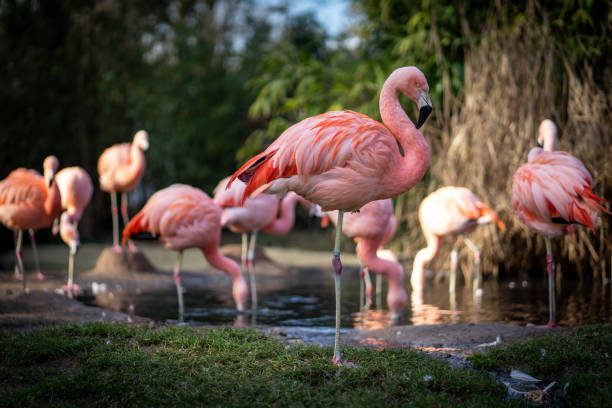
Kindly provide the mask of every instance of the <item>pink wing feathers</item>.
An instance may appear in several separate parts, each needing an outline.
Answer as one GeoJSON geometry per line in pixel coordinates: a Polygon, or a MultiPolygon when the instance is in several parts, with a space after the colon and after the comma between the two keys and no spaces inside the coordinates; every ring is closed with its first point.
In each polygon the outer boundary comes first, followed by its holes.
{"type": "Polygon", "coordinates": [[[148,231],[159,237],[166,247],[170,249],[181,250],[188,248],[205,248],[212,244],[217,244],[219,237],[221,209],[214,203],[210,197],[200,190],[190,186],[181,184],[176,184],[157,192],[151,197],[140,212],[134,216],[123,231],[123,244],[133,234],[144,231],[148,231]]]}
{"type": "Polygon", "coordinates": [[[579,160],[567,153],[558,151],[550,152],[543,151],[519,168],[515,174],[512,182],[513,198],[512,202],[514,210],[521,221],[549,238],[561,235],[565,232],[565,223],[579,223],[589,227],[594,233],[594,225],[596,221],[598,211],[610,212],[599,204],[606,201],[592,192],[591,185],[592,180],[590,174],[579,160]]]}
{"type": "Polygon", "coordinates": [[[27,229],[31,228],[36,229],[47,226],[46,221],[41,219],[40,215],[44,206],[47,195],[47,190],[44,179],[37,171],[20,168],[11,172],[5,179],[0,182],[0,221],[11,229],[27,229]]]}
{"type": "MultiPolygon", "coordinates": [[[[274,192],[293,190],[308,200],[320,204],[325,208],[324,192],[335,191],[342,196],[342,187],[351,190],[363,187],[354,185],[355,178],[349,177],[352,172],[359,172],[368,179],[375,179],[387,171],[388,166],[381,166],[380,163],[390,163],[390,153],[398,150],[396,139],[384,125],[362,114],[350,111],[333,111],[306,119],[290,127],[262,153],[251,159],[236,172],[229,181],[230,185],[237,178],[248,183],[242,198],[243,201],[254,192],[264,191],[276,180],[298,176],[300,183],[292,183],[288,180],[289,185],[275,184],[274,192]]],[[[376,199],[374,189],[364,188],[364,203],[358,203],[356,210],[365,203],[376,199]]],[[[326,207],[335,206],[331,204],[326,207]]]]}

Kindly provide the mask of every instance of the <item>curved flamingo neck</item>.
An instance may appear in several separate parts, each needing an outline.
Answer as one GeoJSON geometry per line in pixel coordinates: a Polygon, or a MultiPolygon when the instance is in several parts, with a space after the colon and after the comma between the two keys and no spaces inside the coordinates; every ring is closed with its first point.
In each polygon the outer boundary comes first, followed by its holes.
{"type": "Polygon", "coordinates": [[[218,250],[217,246],[210,246],[212,247],[203,248],[201,249],[208,263],[212,266],[226,273],[231,277],[234,282],[237,280],[243,279],[239,265],[234,261],[222,255],[218,250]]]}
{"type": "Polygon", "coordinates": [[[61,204],[61,197],[59,189],[55,180],[51,183],[51,187],[47,187],[47,196],[43,206],[45,214],[52,220],[58,217],[61,212],[62,207],[61,204]]]}
{"type": "Polygon", "coordinates": [[[387,260],[378,257],[377,252],[380,243],[379,240],[360,239],[357,251],[361,261],[367,268],[376,273],[382,274],[387,277],[388,285],[388,291],[387,302],[391,310],[395,312],[404,308],[407,300],[407,296],[403,287],[404,277],[404,271],[400,264],[396,261],[387,260]]]}
{"type": "Polygon", "coordinates": [[[543,140],[543,150],[548,152],[555,151],[556,149],[557,140],[556,129],[552,129],[554,130],[549,130],[545,132],[544,131],[543,140]]]}
{"type": "Polygon", "coordinates": [[[398,77],[392,74],[385,83],[382,89],[379,101],[379,107],[382,121],[395,137],[404,151],[403,158],[399,153],[390,159],[395,162],[388,174],[386,182],[390,189],[390,193],[394,195],[403,193],[415,185],[424,175],[429,166],[430,158],[430,149],[426,141],[402,108],[398,98],[398,77]]]}
{"type": "Polygon", "coordinates": [[[425,265],[431,261],[437,254],[439,250],[440,244],[440,239],[435,236],[427,239],[428,246],[418,251],[414,259],[411,280],[412,284],[424,284],[424,269],[425,265]]]}
{"type": "Polygon", "coordinates": [[[130,162],[129,171],[134,178],[140,178],[145,170],[145,157],[143,151],[133,142],[130,149],[130,162]]]}
{"type": "Polygon", "coordinates": [[[300,199],[299,195],[291,192],[282,200],[280,208],[280,216],[267,226],[262,229],[264,232],[275,235],[280,235],[288,233],[293,227],[295,220],[295,206],[300,199]]]}

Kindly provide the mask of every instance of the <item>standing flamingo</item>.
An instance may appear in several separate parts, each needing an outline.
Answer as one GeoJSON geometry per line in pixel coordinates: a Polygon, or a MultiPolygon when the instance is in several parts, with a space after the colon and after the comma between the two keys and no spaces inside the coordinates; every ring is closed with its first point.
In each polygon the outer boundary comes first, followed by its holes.
{"type": "Polygon", "coordinates": [[[237,263],[232,260],[221,255],[218,250],[221,231],[221,225],[220,220],[222,211],[207,194],[196,188],[182,184],[174,184],[153,194],[140,212],[136,214],[124,229],[122,244],[126,242],[132,234],[147,231],[157,236],[166,248],[178,251],[178,260],[174,268],[174,276],[179,302],[179,320],[183,321],[184,309],[179,275],[182,261],[182,254],[185,249],[192,248],[199,248],[210,265],[225,272],[233,279],[233,295],[238,311],[242,313],[248,294],[247,285],[237,263]]]}
{"type": "MultiPolygon", "coordinates": [[[[479,289],[480,279],[480,251],[476,245],[464,235],[475,229],[478,225],[495,222],[501,230],[505,232],[505,226],[493,210],[480,201],[471,191],[466,188],[461,187],[445,186],[431,193],[420,203],[418,215],[422,230],[427,242],[427,247],[417,252],[414,261],[411,282],[413,288],[422,288],[425,280],[424,273],[424,266],[436,256],[439,250],[441,239],[446,236],[455,236],[459,235],[474,254],[477,282],[474,289],[479,289]]],[[[450,267],[451,265],[449,292],[455,293],[456,271],[458,260],[457,252],[458,240],[452,249],[450,267]]]]}
{"type": "Polygon", "coordinates": [[[278,193],[294,191],[309,201],[321,206],[324,211],[339,210],[335,243],[332,262],[334,272],[336,301],[335,337],[333,363],[342,364],[339,348],[340,308],[340,276],[342,269],[340,258],[340,241],[344,211],[356,211],[369,202],[389,198],[407,191],[422,178],[429,165],[430,154],[428,144],[418,130],[432,111],[426,78],[421,71],[414,67],[403,67],[394,71],[385,82],[380,95],[379,106],[383,124],[365,115],[350,111],[333,111],[305,119],[287,129],[263,152],[248,161],[231,177],[229,185],[237,178],[247,184],[242,199],[242,203],[250,196],[261,192],[278,193]],[[419,118],[415,126],[403,110],[398,98],[400,92],[418,104],[419,118]]]}
{"type": "Polygon", "coordinates": [[[252,306],[256,309],[257,297],[254,260],[257,236],[259,231],[275,235],[282,235],[288,233],[293,226],[295,218],[295,206],[298,201],[305,202],[300,196],[292,192],[286,195],[281,203],[275,195],[267,194],[261,194],[256,197],[247,199],[243,206],[239,206],[245,186],[243,183],[234,183],[231,187],[226,189],[229,177],[220,181],[214,192],[214,202],[222,208],[221,225],[229,228],[232,232],[242,234],[242,246],[241,261],[242,269],[248,268],[250,280],[252,306]],[[280,206],[280,217],[276,217],[280,206]],[[248,235],[250,231],[251,239],[249,244],[248,235]]]}
{"type": "MultiPolygon", "coordinates": [[[[139,183],[145,171],[145,157],[143,152],[149,148],[148,135],[146,131],[140,130],[134,136],[132,143],[127,143],[117,144],[105,149],[99,158],[98,163],[99,182],[102,190],[110,193],[111,199],[111,209],[113,224],[113,249],[116,253],[121,251],[119,244],[119,227],[116,192],[121,192],[121,213],[125,226],[129,221],[127,204],[127,193],[135,189],[139,183]]],[[[135,251],[136,248],[130,239],[129,244],[130,250],[135,251]]]]}
{"type": "Polygon", "coordinates": [[[513,176],[512,185],[512,203],[514,211],[520,221],[544,237],[546,247],[549,296],[549,321],[545,327],[556,327],[555,277],[551,239],[568,233],[568,225],[585,225],[595,232],[594,228],[599,210],[611,214],[598,203],[607,201],[593,193],[591,186],[592,182],[591,175],[580,160],[563,151],[555,151],[557,132],[555,124],[546,118],[539,126],[538,144],[543,145],[544,149],[537,147],[531,149],[528,156],[528,163],[520,167],[513,176]]]}
{"type": "Polygon", "coordinates": [[[53,226],[53,233],[57,233],[59,228],[61,239],[70,247],[68,267],[68,278],[67,283],[63,288],[66,293],[71,297],[78,292],[78,285],[74,284],[74,260],[80,244],[80,237],[78,231],[78,224],[86,207],[90,202],[93,192],[93,183],[88,173],[80,167],[75,166],[62,169],[57,173],[56,179],[61,195],[62,210],[65,210],[61,217],[60,223],[53,226]]]}
{"type": "MultiPolygon", "coordinates": [[[[342,227],[342,232],[349,237],[354,239],[358,244],[356,251],[362,265],[369,270],[379,275],[383,275],[387,277],[389,287],[387,295],[387,303],[392,313],[392,320],[399,319],[407,301],[407,296],[403,287],[404,275],[403,269],[394,256],[381,252],[382,246],[392,238],[396,229],[396,221],[393,215],[393,204],[391,199],[373,201],[364,205],[359,212],[349,213],[344,216],[342,227]]],[[[329,217],[335,225],[338,221],[338,211],[322,213],[324,217],[329,217]]],[[[361,271],[361,277],[363,281],[365,271],[361,271]]]]}
{"type": "Polygon", "coordinates": [[[31,235],[33,247],[36,243],[33,239],[34,230],[49,227],[61,211],[61,201],[59,187],[54,179],[59,163],[55,156],[49,156],[43,161],[44,177],[35,171],[21,168],[14,170],[4,180],[0,181],[0,220],[6,227],[17,231],[16,248],[15,252],[19,271],[23,284],[23,292],[27,292],[26,277],[24,271],[22,259],[23,257],[21,249],[22,245],[23,230],[29,230],[31,235]]]}

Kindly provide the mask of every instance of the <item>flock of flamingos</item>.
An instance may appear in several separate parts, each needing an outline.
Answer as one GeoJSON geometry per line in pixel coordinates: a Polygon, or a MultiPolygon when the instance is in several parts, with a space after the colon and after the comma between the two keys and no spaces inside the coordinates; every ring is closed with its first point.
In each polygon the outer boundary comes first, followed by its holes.
{"type": "MultiPolygon", "coordinates": [[[[147,132],[136,132],[133,142],[113,146],[103,151],[98,163],[100,189],[110,193],[113,222],[113,249],[120,252],[117,192],[121,193],[121,213],[125,225],[121,243],[136,251],[131,235],[146,231],[158,237],[161,243],[180,254],[173,274],[181,297],[179,274],[183,249],[199,248],[212,266],[226,272],[233,280],[233,295],[238,311],[244,310],[249,293],[242,269],[248,269],[251,279],[251,302],[256,303],[254,271],[254,250],[258,231],[275,234],[286,234],[293,226],[294,206],[299,203],[336,224],[336,236],[332,259],[336,296],[336,326],[333,362],[343,365],[338,346],[340,319],[340,280],[342,269],[340,257],[341,232],[358,241],[357,252],[364,269],[387,277],[389,286],[387,301],[390,310],[397,316],[406,305],[407,297],[404,288],[404,271],[393,255],[380,249],[394,234],[396,225],[391,198],[408,191],[422,178],[430,163],[430,148],[419,130],[432,110],[426,77],[416,67],[403,67],[394,71],[384,83],[379,102],[382,123],[362,114],[350,111],[333,111],[305,119],[287,129],[264,151],[248,161],[230,177],[221,181],[212,198],[199,189],[183,184],[176,184],[154,193],[140,212],[128,221],[126,194],[137,186],[145,170],[145,151],[149,146],[147,132]],[[242,266],[219,253],[220,232],[224,225],[243,236],[242,266]],[[397,100],[399,92],[417,103],[419,116],[415,126],[397,100]]],[[[552,121],[544,120],[540,126],[538,142],[543,148],[535,147],[529,153],[528,162],[517,170],[512,181],[512,206],[519,220],[543,236],[546,243],[550,317],[547,327],[555,326],[554,271],[550,240],[569,232],[578,224],[593,229],[600,211],[611,213],[600,205],[604,200],[592,192],[590,174],[579,160],[565,152],[555,151],[556,127],[552,121]]],[[[79,245],[78,223],[93,193],[93,184],[87,173],[79,167],[66,168],[58,172],[58,160],[50,155],[43,161],[44,177],[34,170],[16,169],[0,182],[0,221],[16,233],[16,274],[26,289],[21,250],[23,230],[29,231],[33,245],[35,230],[52,226],[70,248],[68,283],[64,288],[70,294],[79,289],[73,282],[74,257],[79,245]]],[[[495,213],[465,187],[443,187],[429,195],[419,206],[419,220],[428,245],[416,254],[410,281],[414,288],[424,284],[423,267],[436,256],[443,236],[459,235],[474,252],[477,265],[480,257],[478,249],[465,235],[482,223],[496,222],[503,231],[505,226],[495,213]]],[[[457,263],[456,244],[451,255],[450,285],[454,288],[457,263]]]]}

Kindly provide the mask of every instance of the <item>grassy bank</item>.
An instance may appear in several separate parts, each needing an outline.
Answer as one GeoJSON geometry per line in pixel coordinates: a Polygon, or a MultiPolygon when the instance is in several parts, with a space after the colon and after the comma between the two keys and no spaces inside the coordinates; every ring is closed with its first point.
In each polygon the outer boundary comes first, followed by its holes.
{"type": "MultiPolygon", "coordinates": [[[[379,351],[351,348],[344,349],[344,358],[355,363],[357,368],[338,368],[331,364],[331,349],[314,346],[294,345],[288,346],[249,329],[146,328],[105,324],[89,324],[19,333],[0,333],[0,406],[250,406],[408,406],[431,407],[454,406],[521,406],[519,401],[505,401],[506,389],[485,371],[454,368],[423,353],[404,350],[379,351]]],[[[537,359],[524,352],[537,353],[543,346],[554,359],[542,366],[552,379],[556,376],[586,375],[583,365],[590,366],[590,377],[571,377],[570,397],[580,397],[587,389],[593,403],[610,394],[610,359],[595,364],[594,359],[611,350],[612,329],[603,326],[587,332],[578,330],[567,337],[536,340],[518,348],[506,348],[475,359],[475,364],[488,370],[520,363],[528,367],[537,359]],[[560,344],[566,344],[563,349],[571,358],[565,360],[552,351],[560,344]],[[583,382],[592,377],[595,388],[583,382]]],[[[539,375],[537,370],[529,374],[539,375]]]]}
{"type": "Polygon", "coordinates": [[[611,406],[612,386],[612,325],[604,326],[589,326],[525,342],[520,342],[495,348],[485,354],[475,354],[471,360],[474,368],[507,372],[512,368],[524,371],[546,383],[556,381],[558,389],[565,389],[566,394],[565,398],[569,406],[594,407],[611,406]]]}

